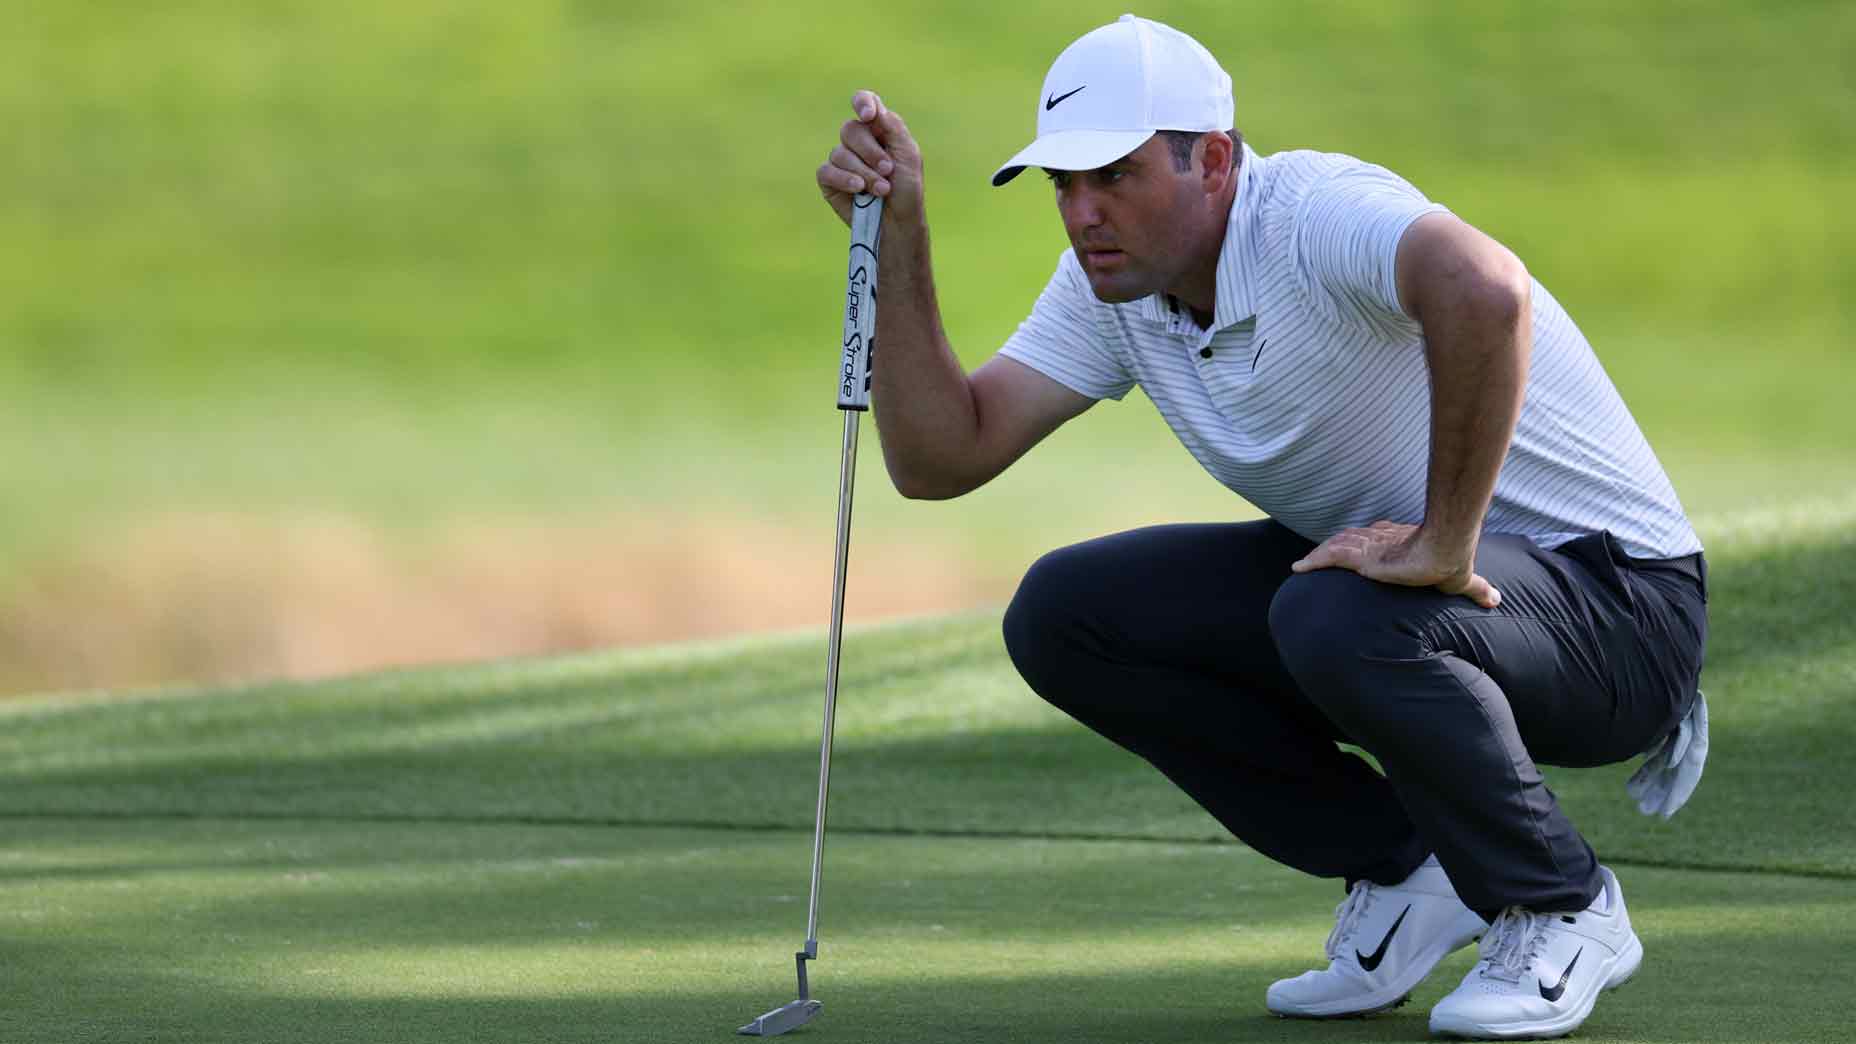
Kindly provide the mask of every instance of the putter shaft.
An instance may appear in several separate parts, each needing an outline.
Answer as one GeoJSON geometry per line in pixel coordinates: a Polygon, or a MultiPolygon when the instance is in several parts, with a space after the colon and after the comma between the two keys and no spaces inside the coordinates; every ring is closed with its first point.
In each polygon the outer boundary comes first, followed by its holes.
{"type": "MultiPolygon", "coordinates": [[[[822,871],[822,861],[842,638],[842,628],[860,415],[859,411],[845,410],[844,418],[832,601],[829,625],[823,724],[820,752],[820,765],[805,952],[808,958],[817,957],[817,924],[822,871]]],[[[805,995],[804,970],[801,964],[800,974],[801,996],[805,995]]]]}
{"type": "Polygon", "coordinates": [[[820,753],[820,768],[805,948],[795,953],[798,999],[757,1018],[737,1031],[741,1035],[778,1036],[807,1023],[822,1010],[822,1003],[810,997],[806,962],[818,956],[817,921],[821,881],[823,848],[842,633],[842,622],[860,411],[845,410],[832,602],[828,638],[825,707],[820,753]]]}

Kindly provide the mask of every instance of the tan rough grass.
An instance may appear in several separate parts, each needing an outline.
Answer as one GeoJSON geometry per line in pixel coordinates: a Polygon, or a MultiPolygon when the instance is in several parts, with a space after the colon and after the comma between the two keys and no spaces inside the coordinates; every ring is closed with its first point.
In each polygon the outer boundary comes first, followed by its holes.
{"type": "MultiPolygon", "coordinates": [[[[234,513],[186,513],[126,523],[72,536],[68,552],[31,565],[0,587],[0,692],[21,692],[319,676],[410,664],[499,658],[778,629],[822,626],[828,616],[832,534],[744,518],[613,517],[573,523],[510,517],[453,520],[412,539],[346,516],[280,517],[234,513]]],[[[847,614],[852,621],[953,610],[1004,601],[1016,577],[989,575],[956,549],[918,540],[864,538],[854,539],[847,614]]]]}

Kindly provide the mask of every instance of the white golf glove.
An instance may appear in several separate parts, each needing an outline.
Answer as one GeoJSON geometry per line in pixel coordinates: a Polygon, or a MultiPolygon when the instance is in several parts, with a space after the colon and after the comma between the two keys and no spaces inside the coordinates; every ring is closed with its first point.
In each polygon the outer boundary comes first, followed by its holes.
{"type": "Polygon", "coordinates": [[[1662,739],[1625,785],[1642,813],[1668,819],[1687,802],[1701,779],[1709,745],[1707,708],[1704,696],[1698,691],[1692,708],[1676,727],[1662,739]]]}

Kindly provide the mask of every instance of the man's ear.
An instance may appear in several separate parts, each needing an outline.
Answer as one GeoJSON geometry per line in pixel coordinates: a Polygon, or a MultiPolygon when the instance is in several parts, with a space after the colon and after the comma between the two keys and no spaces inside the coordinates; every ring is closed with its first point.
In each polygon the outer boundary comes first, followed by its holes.
{"type": "Polygon", "coordinates": [[[1229,179],[1235,175],[1232,165],[1234,144],[1229,135],[1221,131],[1211,131],[1201,136],[1198,149],[1201,166],[1202,185],[1207,194],[1217,194],[1225,188],[1229,179]]]}

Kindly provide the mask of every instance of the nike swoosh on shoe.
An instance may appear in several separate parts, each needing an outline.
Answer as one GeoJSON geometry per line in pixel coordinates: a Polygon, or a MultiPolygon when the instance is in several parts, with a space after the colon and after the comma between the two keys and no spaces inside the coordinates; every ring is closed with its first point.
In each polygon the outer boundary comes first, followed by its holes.
{"type": "Polygon", "coordinates": [[[1550,1002],[1557,1002],[1563,994],[1569,981],[1571,973],[1582,953],[1582,946],[1566,967],[1562,976],[1558,983],[1550,989],[1542,983],[1538,983],[1539,995],[1550,1002]]]}
{"type": "Polygon", "coordinates": [[[1357,959],[1364,970],[1370,972],[1375,970],[1382,961],[1386,953],[1390,942],[1412,907],[1408,904],[1395,921],[1375,951],[1370,955],[1362,954],[1356,947],[1355,954],[1357,959]]]}

